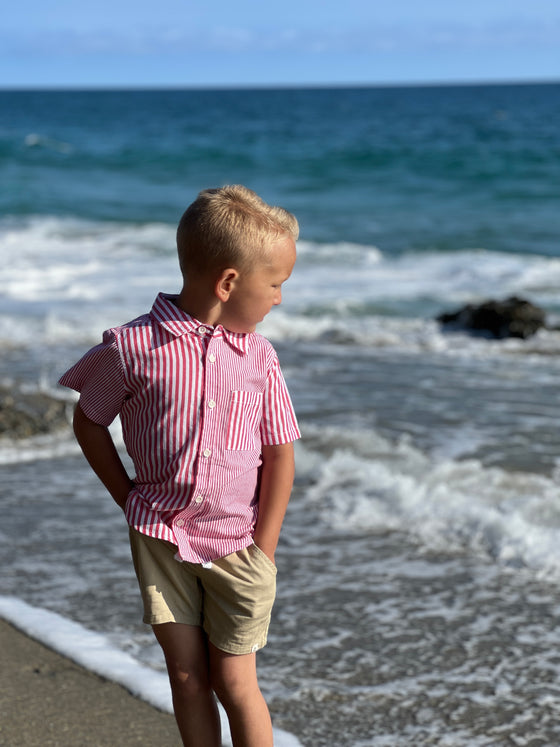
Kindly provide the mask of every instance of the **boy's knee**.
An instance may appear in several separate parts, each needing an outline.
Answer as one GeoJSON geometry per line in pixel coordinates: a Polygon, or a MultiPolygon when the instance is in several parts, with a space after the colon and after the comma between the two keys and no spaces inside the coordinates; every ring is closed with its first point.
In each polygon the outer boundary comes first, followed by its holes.
{"type": "Polygon", "coordinates": [[[173,692],[180,695],[185,698],[196,698],[209,692],[211,688],[207,673],[197,671],[196,669],[188,670],[176,664],[168,664],[168,673],[171,687],[173,692]]]}
{"type": "Polygon", "coordinates": [[[229,670],[225,671],[219,669],[211,673],[211,686],[220,701],[226,708],[230,704],[233,706],[240,703],[247,703],[255,693],[259,693],[259,689],[256,675],[253,677],[244,675],[243,673],[229,670]]]}

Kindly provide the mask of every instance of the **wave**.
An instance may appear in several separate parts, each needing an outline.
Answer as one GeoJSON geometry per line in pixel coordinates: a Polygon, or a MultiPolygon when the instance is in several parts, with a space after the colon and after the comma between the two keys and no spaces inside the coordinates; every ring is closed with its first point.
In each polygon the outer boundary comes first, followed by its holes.
{"type": "MultiPolygon", "coordinates": [[[[277,340],[313,340],[337,345],[346,343],[413,350],[458,350],[465,335],[455,336],[442,332],[432,319],[440,312],[453,309],[464,303],[512,295],[523,296],[544,308],[553,318],[560,313],[560,259],[462,248],[452,252],[412,252],[392,257],[376,246],[342,242],[318,243],[301,240],[298,246],[299,256],[295,271],[285,287],[283,306],[271,313],[259,330],[277,340]]],[[[175,226],[163,223],[121,223],[38,216],[25,220],[5,219],[0,222],[0,345],[7,347],[74,344],[83,347],[98,341],[101,330],[133,318],[150,308],[157,291],[178,292],[181,282],[175,250],[175,226]]],[[[543,334],[522,348],[536,353],[559,350],[559,338],[552,334],[543,334]]],[[[500,349],[522,349],[506,343],[500,349]]]]}
{"type": "Polygon", "coordinates": [[[560,309],[560,259],[536,255],[489,251],[482,249],[459,248],[449,252],[412,251],[396,256],[387,255],[376,247],[348,244],[314,244],[299,242],[299,261],[290,285],[297,288],[300,308],[320,289],[323,305],[342,311],[352,303],[356,306],[364,302],[393,314],[405,311],[412,302],[425,309],[434,309],[446,305],[481,300],[488,297],[527,294],[537,303],[560,309]],[[315,293],[312,286],[305,291],[309,279],[314,281],[315,293]]]}
{"type": "Polygon", "coordinates": [[[560,527],[560,488],[558,484],[558,469],[551,477],[484,466],[476,459],[459,460],[429,456],[414,447],[406,437],[394,442],[372,431],[346,431],[305,426],[304,439],[297,449],[297,472],[300,479],[310,481],[305,496],[327,525],[344,531],[367,532],[399,531],[414,535],[428,547],[436,551],[453,549],[483,555],[506,567],[528,569],[539,578],[560,579],[560,549],[558,545],[558,531],[560,527]]]}
{"type": "Polygon", "coordinates": [[[345,318],[334,314],[324,315],[319,318],[285,313],[278,311],[266,319],[258,330],[277,344],[294,342],[315,344],[325,346],[370,348],[380,352],[397,352],[409,355],[424,353],[470,359],[474,358],[489,359],[497,357],[516,355],[530,356],[551,356],[560,354],[560,331],[543,329],[527,340],[513,338],[501,340],[472,336],[460,331],[447,331],[434,319],[392,317],[377,315],[359,317],[349,316],[345,318]]]}
{"type": "Polygon", "coordinates": [[[24,145],[28,148],[43,148],[67,154],[73,153],[75,149],[74,146],[67,142],[54,139],[38,133],[28,133],[24,139],[24,145]]]}
{"type": "Polygon", "coordinates": [[[80,453],[79,447],[71,434],[71,427],[70,424],[65,432],[37,436],[19,440],[4,437],[0,439],[0,465],[8,465],[26,462],[45,461],[69,455],[76,455],[80,453]]]}
{"type": "Polygon", "coordinates": [[[25,220],[7,219],[0,222],[0,288],[0,343],[6,346],[58,345],[73,342],[82,347],[99,339],[102,330],[137,316],[149,308],[155,295],[154,289],[169,288],[172,292],[180,288],[172,227],[162,223],[126,224],[38,216],[25,220]]]}

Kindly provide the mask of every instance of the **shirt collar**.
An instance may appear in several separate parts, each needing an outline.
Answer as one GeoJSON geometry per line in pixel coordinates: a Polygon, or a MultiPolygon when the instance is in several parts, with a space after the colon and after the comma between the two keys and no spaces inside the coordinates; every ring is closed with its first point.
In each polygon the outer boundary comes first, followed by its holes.
{"type": "Polygon", "coordinates": [[[213,327],[201,323],[175,305],[176,295],[159,293],[153,305],[150,314],[156,321],[176,338],[185,334],[222,336],[229,344],[243,354],[247,353],[249,334],[234,333],[219,325],[213,327]]]}

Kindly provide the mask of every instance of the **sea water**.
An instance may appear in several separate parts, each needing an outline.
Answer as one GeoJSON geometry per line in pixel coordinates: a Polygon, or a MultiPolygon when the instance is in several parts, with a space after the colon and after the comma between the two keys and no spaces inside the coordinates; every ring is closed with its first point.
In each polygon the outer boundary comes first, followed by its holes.
{"type": "MultiPolygon", "coordinates": [[[[268,646],[258,655],[260,676],[281,745],[293,739],[313,747],[436,745],[560,745],[560,489],[558,485],[560,333],[554,329],[560,312],[560,85],[313,90],[0,92],[0,306],[1,384],[24,394],[38,390],[73,404],[73,395],[56,386],[57,377],[109,328],[148,310],[158,291],[177,292],[180,286],[174,247],[175,226],[184,208],[202,187],[241,182],[296,213],[301,225],[297,267],[284,289],[284,299],[259,328],[277,347],[304,435],[296,448],[297,478],[278,553],[279,587],[268,646]],[[550,326],[528,340],[492,340],[444,330],[434,318],[465,303],[515,295],[527,298],[545,308],[550,326]]],[[[123,519],[83,460],[68,430],[17,441],[6,434],[1,441],[0,614],[109,677],[141,667],[143,675],[123,678],[140,695],[169,708],[162,657],[141,617],[123,519]]]]}

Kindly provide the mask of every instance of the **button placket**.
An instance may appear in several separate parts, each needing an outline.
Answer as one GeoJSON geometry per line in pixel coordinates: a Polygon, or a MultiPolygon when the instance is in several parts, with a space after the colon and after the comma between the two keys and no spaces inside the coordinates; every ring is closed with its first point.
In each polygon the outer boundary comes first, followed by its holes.
{"type": "MultiPolygon", "coordinates": [[[[210,460],[213,450],[212,436],[215,426],[215,422],[217,402],[215,398],[217,372],[214,365],[206,365],[205,370],[204,389],[206,393],[205,404],[206,418],[204,416],[200,441],[200,458],[197,483],[192,501],[193,508],[200,507],[205,502],[206,496],[205,492],[208,484],[210,464],[210,460]]],[[[210,334],[207,351],[206,360],[209,364],[215,364],[218,356],[212,349],[216,344],[214,338],[206,328],[198,327],[199,334],[210,334]]]]}

